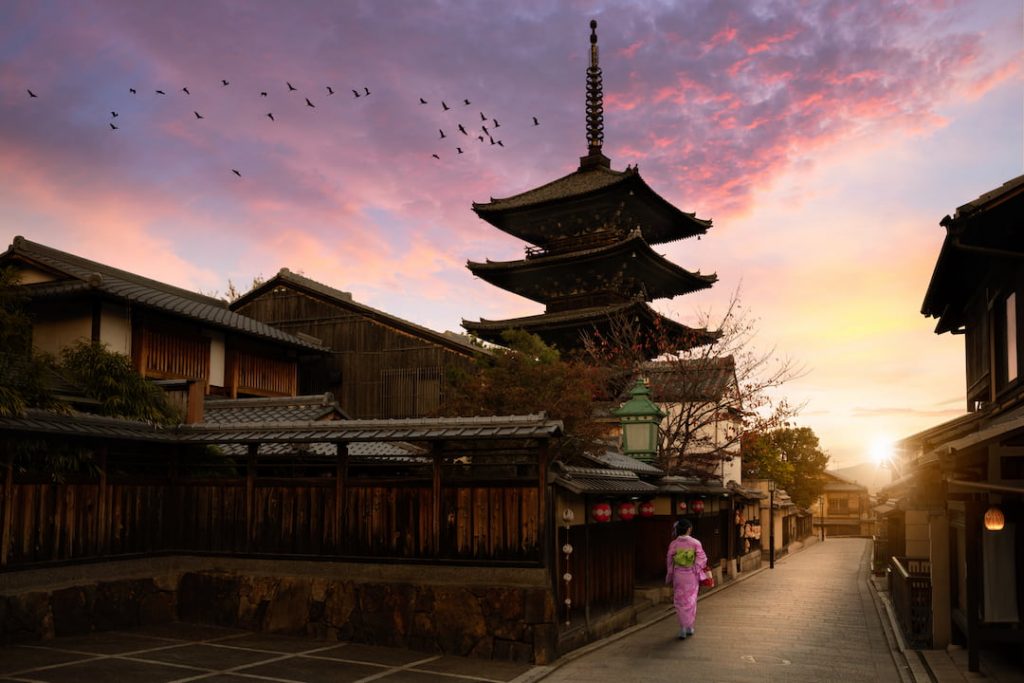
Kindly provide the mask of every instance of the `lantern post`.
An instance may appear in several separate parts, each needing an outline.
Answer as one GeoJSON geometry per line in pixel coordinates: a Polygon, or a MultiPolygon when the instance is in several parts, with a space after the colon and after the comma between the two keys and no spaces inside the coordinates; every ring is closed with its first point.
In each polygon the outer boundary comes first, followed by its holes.
{"type": "Polygon", "coordinates": [[[768,487],[770,496],[769,517],[769,523],[770,527],[769,534],[769,541],[770,547],[769,552],[770,568],[774,570],[775,562],[775,548],[774,503],[775,483],[773,479],[768,480],[768,487]]]}
{"type": "Polygon", "coordinates": [[[656,458],[658,450],[658,427],[665,414],[650,400],[651,393],[641,378],[630,391],[631,398],[618,408],[611,411],[613,415],[620,418],[622,434],[622,452],[644,462],[653,463],[656,458]]]}

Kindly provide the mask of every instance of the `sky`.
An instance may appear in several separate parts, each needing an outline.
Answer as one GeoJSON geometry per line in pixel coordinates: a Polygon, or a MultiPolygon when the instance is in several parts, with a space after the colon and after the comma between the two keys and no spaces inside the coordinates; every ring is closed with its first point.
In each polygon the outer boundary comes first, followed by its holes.
{"type": "Polygon", "coordinates": [[[353,294],[355,300],[438,330],[460,330],[460,321],[538,314],[543,307],[473,278],[465,261],[521,259],[525,244],[477,218],[470,205],[521,192],[570,173],[586,153],[584,92],[591,18],[597,20],[605,98],[605,152],[616,170],[636,164],[648,185],[680,209],[714,221],[706,236],[658,247],[672,262],[720,278],[711,290],[654,303],[655,309],[682,322],[722,313],[734,292],[757,323],[756,348],[804,368],[779,394],[803,408],[796,422],[814,429],[836,468],[871,459],[893,441],[964,412],[963,338],[936,334],[919,310],[944,233],[938,222],[958,206],[1024,172],[1024,22],[1021,3],[1006,0],[652,1],[478,2],[397,0],[107,2],[34,0],[0,5],[0,250],[16,235],[179,286],[224,295],[230,282],[241,290],[284,267],[353,294]],[[476,139],[483,124],[499,145],[476,139]]]}

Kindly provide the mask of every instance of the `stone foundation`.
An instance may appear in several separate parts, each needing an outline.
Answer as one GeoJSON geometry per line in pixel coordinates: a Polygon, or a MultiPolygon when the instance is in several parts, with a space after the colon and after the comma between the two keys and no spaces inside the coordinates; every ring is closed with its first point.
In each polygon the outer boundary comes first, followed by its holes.
{"type": "MultiPolygon", "coordinates": [[[[26,572],[18,572],[18,587],[0,583],[0,643],[20,642],[181,620],[278,633],[284,633],[408,648],[430,652],[546,664],[556,659],[557,628],[553,596],[545,584],[546,570],[256,561],[215,558],[169,558],[156,576],[131,576],[146,570],[121,561],[124,578],[112,580],[73,579],[73,571],[83,574],[83,567],[67,567],[64,576],[46,575],[47,585],[34,585],[26,572]]],[[[105,576],[120,575],[115,566],[93,565],[87,568],[105,576]]]]}

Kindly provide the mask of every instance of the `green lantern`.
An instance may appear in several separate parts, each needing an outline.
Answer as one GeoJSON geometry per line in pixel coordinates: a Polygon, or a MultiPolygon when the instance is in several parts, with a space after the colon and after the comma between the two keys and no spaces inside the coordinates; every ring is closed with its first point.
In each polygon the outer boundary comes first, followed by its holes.
{"type": "Polygon", "coordinates": [[[630,391],[631,398],[611,413],[620,419],[622,430],[622,448],[624,453],[645,462],[652,462],[657,454],[658,448],[658,425],[665,414],[650,400],[651,392],[640,378],[630,391]]]}

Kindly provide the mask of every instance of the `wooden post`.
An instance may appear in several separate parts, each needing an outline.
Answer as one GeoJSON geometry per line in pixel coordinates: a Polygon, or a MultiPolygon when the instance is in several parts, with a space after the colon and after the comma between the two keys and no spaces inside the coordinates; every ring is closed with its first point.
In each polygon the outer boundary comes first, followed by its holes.
{"type": "Polygon", "coordinates": [[[590,616],[591,574],[591,565],[593,564],[592,551],[590,539],[590,519],[591,501],[589,496],[584,495],[583,499],[584,503],[584,541],[585,549],[584,574],[583,578],[584,582],[584,613],[585,631],[589,634],[591,629],[590,616]]]}
{"type": "Polygon", "coordinates": [[[337,450],[336,468],[334,536],[333,538],[334,554],[341,555],[344,546],[347,539],[344,533],[346,517],[346,490],[347,480],[348,446],[347,442],[340,442],[336,444],[337,450]]]}
{"type": "Polygon", "coordinates": [[[104,555],[107,550],[106,534],[107,528],[107,517],[106,512],[107,502],[107,449],[104,445],[98,449],[97,455],[99,470],[97,501],[95,547],[96,556],[104,555]]]}
{"type": "Polygon", "coordinates": [[[967,601],[966,605],[968,668],[969,672],[978,672],[980,668],[980,650],[979,635],[980,625],[979,612],[982,595],[982,578],[983,564],[981,539],[982,507],[978,501],[972,497],[965,501],[965,545],[967,601]]]}
{"type": "Polygon", "coordinates": [[[0,532],[0,568],[7,565],[10,550],[13,502],[13,462],[14,454],[10,444],[3,441],[2,445],[5,452],[3,509],[2,518],[2,532],[0,532]]]}
{"type": "Polygon", "coordinates": [[[545,439],[540,446],[538,457],[538,523],[541,534],[542,561],[544,566],[552,567],[552,552],[555,546],[551,542],[552,536],[558,536],[554,530],[558,527],[549,517],[554,517],[549,513],[548,496],[549,488],[547,482],[547,475],[550,455],[549,448],[549,442],[545,439]]]}
{"type": "Polygon", "coordinates": [[[256,525],[255,504],[255,490],[256,462],[259,443],[248,444],[248,454],[246,480],[246,493],[245,497],[246,511],[246,552],[252,552],[255,546],[255,530],[256,525]]]}
{"type": "Polygon", "coordinates": [[[440,553],[441,525],[441,497],[442,493],[441,480],[442,446],[436,441],[431,447],[433,459],[432,498],[432,527],[431,536],[433,549],[432,553],[434,557],[438,557],[440,553]]]}

